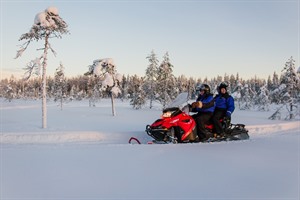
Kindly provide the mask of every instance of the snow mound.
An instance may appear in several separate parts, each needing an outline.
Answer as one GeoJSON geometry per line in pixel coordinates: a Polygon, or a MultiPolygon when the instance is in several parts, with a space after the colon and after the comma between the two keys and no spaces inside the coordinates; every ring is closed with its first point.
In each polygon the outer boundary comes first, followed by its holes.
{"type": "Polygon", "coordinates": [[[246,126],[246,127],[249,132],[250,137],[253,136],[261,136],[268,135],[276,133],[285,133],[290,131],[294,132],[295,130],[299,130],[300,124],[300,122],[298,121],[294,121],[290,122],[291,121],[284,123],[270,124],[258,125],[254,125],[246,126]]]}

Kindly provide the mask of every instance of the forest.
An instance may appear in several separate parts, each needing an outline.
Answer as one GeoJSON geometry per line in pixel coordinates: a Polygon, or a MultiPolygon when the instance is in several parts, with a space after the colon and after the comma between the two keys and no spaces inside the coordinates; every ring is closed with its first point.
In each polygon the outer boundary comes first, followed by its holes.
{"type": "MultiPolygon", "coordinates": [[[[88,99],[90,106],[95,106],[95,102],[103,98],[108,98],[112,95],[123,100],[130,100],[130,103],[134,109],[140,109],[146,106],[151,108],[153,102],[158,102],[164,107],[173,100],[176,96],[182,92],[188,92],[190,99],[195,99],[197,95],[197,86],[203,83],[208,84],[211,88],[212,93],[216,94],[218,84],[225,81],[229,86],[229,92],[234,97],[237,108],[243,110],[247,109],[252,110],[269,111],[271,104],[279,105],[279,108],[286,107],[290,115],[286,118],[294,118],[299,116],[300,91],[299,70],[295,70],[295,61],[292,57],[287,61],[280,74],[274,73],[269,76],[267,80],[255,77],[247,80],[238,76],[240,74],[219,76],[209,79],[201,77],[197,78],[191,78],[183,75],[176,77],[173,74],[173,66],[170,61],[168,53],[165,54],[163,61],[159,64],[155,54],[153,50],[147,58],[149,63],[144,76],[132,75],[121,75],[116,84],[119,89],[117,93],[112,94],[111,90],[108,90],[108,86],[103,84],[103,77],[97,76],[91,71],[76,77],[66,77],[64,71],[64,67],[61,63],[53,76],[47,76],[47,100],[59,101],[62,105],[70,101],[88,99]],[[148,106],[147,102],[150,102],[148,106]]],[[[41,99],[41,77],[37,76],[29,79],[17,79],[13,75],[8,79],[2,79],[0,82],[0,97],[4,98],[8,101],[12,101],[15,99],[41,99]]],[[[275,114],[273,118],[280,117],[275,114]]]]}

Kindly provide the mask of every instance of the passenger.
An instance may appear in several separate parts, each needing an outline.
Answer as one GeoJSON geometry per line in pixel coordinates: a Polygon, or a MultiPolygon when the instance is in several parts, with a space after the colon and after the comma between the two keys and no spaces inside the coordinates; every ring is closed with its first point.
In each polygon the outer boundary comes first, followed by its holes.
{"type": "Polygon", "coordinates": [[[192,112],[197,112],[197,114],[194,114],[193,117],[195,120],[197,127],[197,133],[200,140],[200,141],[204,141],[211,137],[213,135],[209,131],[205,129],[205,124],[207,124],[211,118],[213,114],[215,106],[213,96],[210,91],[210,87],[206,84],[202,84],[200,87],[200,92],[198,96],[197,100],[190,105],[191,111],[192,112]]]}
{"type": "Polygon", "coordinates": [[[228,94],[227,89],[228,85],[224,82],[222,82],[218,87],[218,95],[214,97],[215,103],[215,108],[214,113],[212,119],[213,124],[216,132],[216,137],[222,136],[220,137],[223,137],[225,135],[220,119],[224,119],[226,124],[229,125],[231,120],[231,116],[235,108],[234,101],[233,97],[232,96],[228,94]]]}

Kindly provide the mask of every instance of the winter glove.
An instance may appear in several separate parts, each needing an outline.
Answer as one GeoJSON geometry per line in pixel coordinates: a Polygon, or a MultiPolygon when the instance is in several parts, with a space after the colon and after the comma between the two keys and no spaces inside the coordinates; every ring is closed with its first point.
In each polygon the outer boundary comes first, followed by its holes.
{"type": "Polygon", "coordinates": [[[192,108],[202,108],[203,105],[201,101],[197,101],[197,102],[192,103],[192,108]]]}
{"type": "Polygon", "coordinates": [[[232,116],[228,115],[224,117],[224,121],[227,126],[229,126],[231,122],[231,117],[232,116]]]}
{"type": "Polygon", "coordinates": [[[231,112],[229,111],[226,112],[226,117],[229,119],[231,119],[231,112]]]}

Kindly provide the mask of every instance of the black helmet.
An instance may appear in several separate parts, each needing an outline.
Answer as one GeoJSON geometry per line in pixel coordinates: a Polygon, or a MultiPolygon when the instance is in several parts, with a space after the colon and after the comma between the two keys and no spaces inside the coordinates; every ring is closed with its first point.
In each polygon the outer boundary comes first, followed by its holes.
{"type": "Polygon", "coordinates": [[[221,88],[223,88],[227,91],[228,84],[225,82],[224,82],[220,83],[220,85],[218,86],[218,90],[220,93],[221,88]]]}
{"type": "Polygon", "coordinates": [[[205,94],[209,94],[210,92],[210,87],[206,84],[202,84],[200,87],[200,91],[204,91],[205,94]]]}
{"type": "Polygon", "coordinates": [[[228,83],[222,82],[221,84],[220,82],[219,89],[224,88],[227,90],[228,85],[226,84],[228,83]]]}

